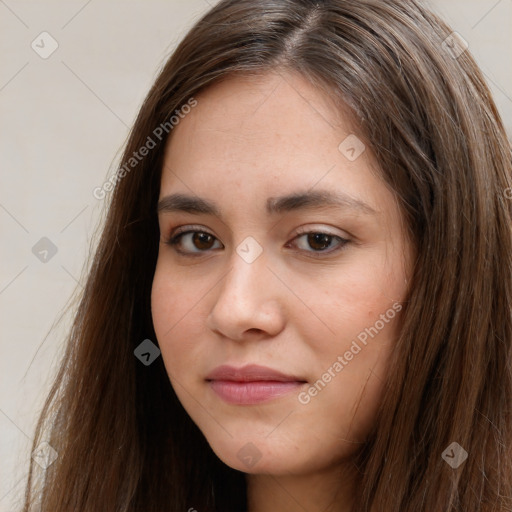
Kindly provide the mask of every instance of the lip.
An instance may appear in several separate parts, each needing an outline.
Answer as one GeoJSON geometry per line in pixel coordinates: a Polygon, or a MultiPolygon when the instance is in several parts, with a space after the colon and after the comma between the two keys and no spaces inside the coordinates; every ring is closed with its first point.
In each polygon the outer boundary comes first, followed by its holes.
{"type": "Polygon", "coordinates": [[[208,374],[205,380],[218,380],[243,382],[266,381],[286,382],[293,381],[298,381],[307,382],[304,378],[294,375],[288,375],[273,369],[267,367],[251,364],[238,368],[227,365],[221,365],[208,374]]]}
{"type": "Polygon", "coordinates": [[[304,378],[294,375],[288,375],[267,367],[256,365],[249,365],[239,368],[227,365],[222,365],[210,372],[206,378],[212,390],[222,399],[231,404],[248,405],[267,402],[296,390],[307,382],[304,378]]]}

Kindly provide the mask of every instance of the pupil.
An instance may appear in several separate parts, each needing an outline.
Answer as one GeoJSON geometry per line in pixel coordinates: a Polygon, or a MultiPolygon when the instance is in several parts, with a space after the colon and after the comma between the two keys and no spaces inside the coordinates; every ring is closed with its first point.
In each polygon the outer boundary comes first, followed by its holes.
{"type": "Polygon", "coordinates": [[[315,249],[324,249],[329,246],[330,238],[331,240],[331,235],[319,233],[314,233],[316,234],[310,234],[308,237],[308,242],[311,247],[315,249]],[[318,243],[320,246],[319,248],[317,245],[318,243]]]}
{"type": "Polygon", "coordinates": [[[193,237],[193,242],[196,246],[197,248],[204,249],[208,249],[210,244],[208,244],[209,240],[211,243],[211,240],[212,236],[206,233],[195,233],[193,237]],[[206,246],[201,245],[206,243],[206,246]]]}

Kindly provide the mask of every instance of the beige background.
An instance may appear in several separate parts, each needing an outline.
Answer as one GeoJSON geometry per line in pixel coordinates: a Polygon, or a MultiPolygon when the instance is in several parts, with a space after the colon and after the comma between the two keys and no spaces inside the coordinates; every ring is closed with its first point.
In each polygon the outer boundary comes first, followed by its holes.
{"type": "MultiPolygon", "coordinates": [[[[0,433],[0,511],[17,511],[16,502],[23,489],[23,480],[30,455],[30,442],[38,412],[51,380],[62,346],[63,328],[47,334],[74,290],[83,284],[82,269],[104,202],[93,198],[92,190],[103,183],[114,168],[113,164],[144,97],[164,60],[189,27],[210,6],[206,0],[128,1],[44,1],[0,0],[0,34],[2,61],[0,69],[1,168],[0,179],[0,232],[2,236],[0,278],[0,433]],[[36,257],[31,249],[43,237],[49,238],[58,251],[45,263],[36,257]],[[46,35],[44,49],[38,37],[45,30],[58,44],[57,50],[45,60],[30,47],[33,40],[41,52],[50,49],[52,41],[46,35]]],[[[512,128],[512,0],[436,0],[431,3],[465,39],[484,72],[510,133],[512,128]]]]}

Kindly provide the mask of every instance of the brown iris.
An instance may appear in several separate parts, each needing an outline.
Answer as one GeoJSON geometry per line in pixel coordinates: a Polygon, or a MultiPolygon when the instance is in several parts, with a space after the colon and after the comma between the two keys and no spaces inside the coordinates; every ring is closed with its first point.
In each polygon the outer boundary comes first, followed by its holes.
{"type": "Polygon", "coordinates": [[[314,249],[321,250],[329,247],[332,237],[333,236],[323,233],[309,233],[308,236],[308,244],[314,249]]]}
{"type": "Polygon", "coordinates": [[[211,235],[207,233],[202,232],[198,232],[193,234],[193,243],[196,248],[206,250],[206,249],[210,249],[212,244],[213,244],[214,237],[211,235]]]}

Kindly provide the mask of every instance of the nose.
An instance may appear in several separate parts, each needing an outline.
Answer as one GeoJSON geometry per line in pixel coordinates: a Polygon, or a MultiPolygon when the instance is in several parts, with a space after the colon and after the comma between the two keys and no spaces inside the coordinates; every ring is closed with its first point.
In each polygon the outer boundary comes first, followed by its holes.
{"type": "Polygon", "coordinates": [[[283,303],[280,296],[285,294],[283,285],[267,267],[266,259],[262,255],[250,264],[244,261],[238,254],[234,252],[230,269],[218,285],[216,299],[207,319],[207,327],[213,331],[232,340],[241,341],[251,338],[256,335],[261,337],[276,336],[284,327],[285,321],[283,303]]]}

